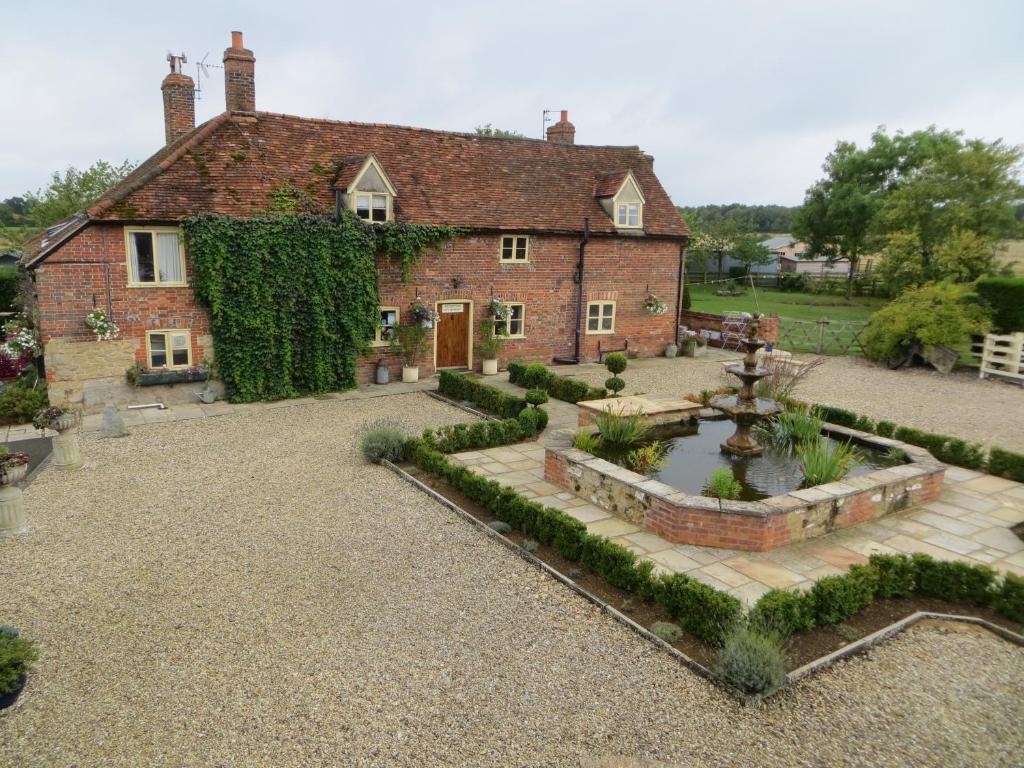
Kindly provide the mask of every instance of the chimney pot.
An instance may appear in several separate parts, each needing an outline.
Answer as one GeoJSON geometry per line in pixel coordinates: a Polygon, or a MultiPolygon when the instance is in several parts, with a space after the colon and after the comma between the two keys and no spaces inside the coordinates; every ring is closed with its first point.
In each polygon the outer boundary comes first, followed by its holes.
{"type": "Polygon", "coordinates": [[[566,110],[561,110],[560,115],[560,122],[568,122],[568,111],[566,110]]]}
{"type": "Polygon", "coordinates": [[[568,110],[560,110],[560,120],[547,128],[547,139],[549,142],[566,144],[574,144],[575,131],[575,127],[572,123],[568,121],[568,110]]]}
{"type": "Polygon", "coordinates": [[[252,51],[243,47],[243,36],[241,31],[232,31],[232,46],[225,50],[223,59],[225,83],[226,109],[229,113],[239,112],[246,113],[255,113],[255,81],[254,77],[255,59],[252,51]]]}

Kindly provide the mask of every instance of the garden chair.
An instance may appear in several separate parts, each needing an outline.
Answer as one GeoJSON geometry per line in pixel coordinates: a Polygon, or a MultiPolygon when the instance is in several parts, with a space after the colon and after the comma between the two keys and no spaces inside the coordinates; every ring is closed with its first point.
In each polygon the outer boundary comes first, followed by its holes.
{"type": "Polygon", "coordinates": [[[745,337],[750,316],[747,312],[728,311],[723,314],[721,337],[721,349],[733,349],[738,351],[743,349],[742,343],[745,337]]]}

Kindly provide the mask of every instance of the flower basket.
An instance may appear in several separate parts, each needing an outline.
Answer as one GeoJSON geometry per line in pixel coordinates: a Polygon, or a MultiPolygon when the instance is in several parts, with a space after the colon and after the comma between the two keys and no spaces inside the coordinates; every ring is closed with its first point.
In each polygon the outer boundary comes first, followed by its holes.
{"type": "Polygon", "coordinates": [[[41,430],[49,429],[61,433],[69,431],[79,423],[79,416],[78,412],[54,406],[39,410],[33,418],[32,423],[35,428],[41,430]]]}
{"type": "Polygon", "coordinates": [[[8,486],[13,485],[21,481],[27,474],[29,457],[24,454],[11,454],[4,460],[8,463],[3,464],[3,470],[0,474],[0,486],[8,486]],[[11,463],[16,458],[19,462],[23,456],[23,463],[11,463]]]}
{"type": "Polygon", "coordinates": [[[644,305],[649,314],[656,316],[663,315],[667,310],[667,304],[652,293],[647,296],[644,302],[644,305]]]}
{"type": "Polygon", "coordinates": [[[432,309],[421,303],[417,302],[412,304],[411,313],[413,319],[423,327],[428,329],[433,328],[434,324],[440,320],[440,315],[436,310],[432,309]]]}

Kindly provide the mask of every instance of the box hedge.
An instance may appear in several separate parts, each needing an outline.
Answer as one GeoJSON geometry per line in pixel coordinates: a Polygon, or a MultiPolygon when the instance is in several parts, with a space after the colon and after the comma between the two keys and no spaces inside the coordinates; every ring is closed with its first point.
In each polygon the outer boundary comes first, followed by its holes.
{"type": "Polygon", "coordinates": [[[542,364],[536,363],[528,365],[517,361],[510,361],[507,366],[510,382],[529,389],[534,388],[544,389],[554,398],[574,404],[580,401],[605,398],[605,389],[591,387],[586,382],[576,378],[559,376],[542,364]]]}
{"type": "Polygon", "coordinates": [[[515,418],[527,406],[526,399],[516,397],[493,386],[479,381],[463,373],[446,370],[441,370],[438,391],[455,400],[473,402],[482,409],[500,418],[515,418]]]}

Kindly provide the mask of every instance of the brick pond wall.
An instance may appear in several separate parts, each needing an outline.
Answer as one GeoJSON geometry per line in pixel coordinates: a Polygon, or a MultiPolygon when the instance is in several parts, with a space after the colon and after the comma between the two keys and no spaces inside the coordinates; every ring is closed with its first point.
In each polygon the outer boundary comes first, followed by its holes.
{"type": "Polygon", "coordinates": [[[686,493],[571,447],[571,432],[557,433],[546,449],[545,480],[588,499],[595,504],[672,542],[750,551],[765,551],[819,537],[835,530],[850,527],[905,508],[938,499],[942,491],[945,466],[921,448],[829,424],[828,432],[885,450],[897,447],[909,456],[909,463],[836,482],[796,491],[756,502],[726,501],[686,493]]]}

